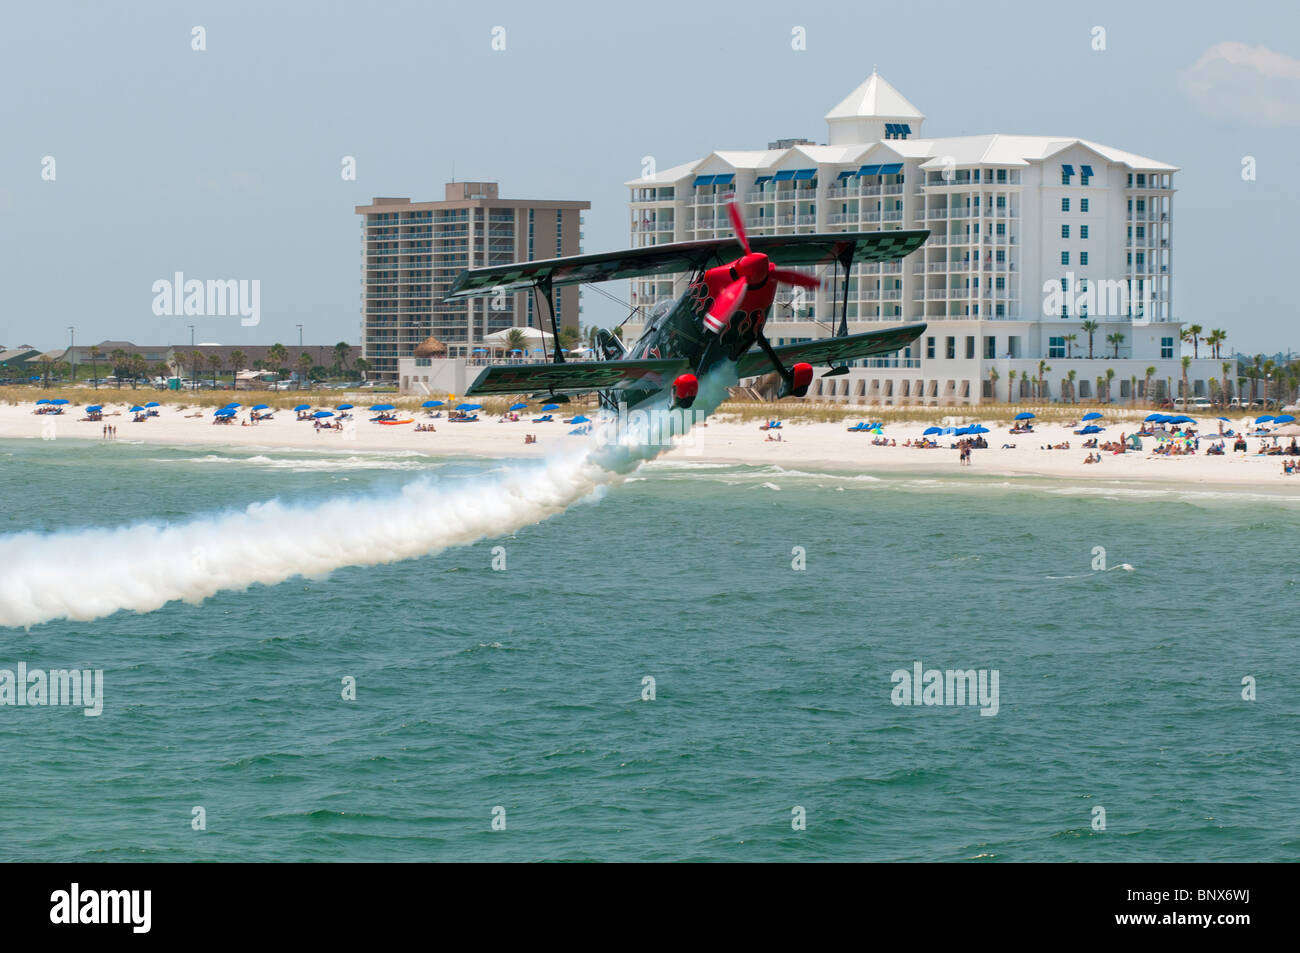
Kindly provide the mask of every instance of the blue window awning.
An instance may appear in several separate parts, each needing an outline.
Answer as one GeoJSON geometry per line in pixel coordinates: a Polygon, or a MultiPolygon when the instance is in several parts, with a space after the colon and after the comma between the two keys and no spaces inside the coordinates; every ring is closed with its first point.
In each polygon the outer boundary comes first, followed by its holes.
{"type": "Polygon", "coordinates": [[[897,174],[902,171],[903,167],[901,163],[894,163],[880,166],[879,174],[884,175],[888,175],[897,174]]]}
{"type": "Polygon", "coordinates": [[[696,177],[693,184],[694,187],[698,187],[713,184],[715,176],[711,175],[702,175],[696,177]]]}
{"type": "Polygon", "coordinates": [[[911,133],[910,124],[900,124],[899,127],[901,133],[905,135],[910,135],[911,133]]]}
{"type": "Polygon", "coordinates": [[[877,164],[874,165],[862,165],[858,171],[858,175],[863,176],[879,175],[881,166],[877,164]]]}
{"type": "Polygon", "coordinates": [[[1081,165],[1081,171],[1083,176],[1092,177],[1094,174],[1092,169],[1090,165],[1081,165]]]}
{"type": "Polygon", "coordinates": [[[713,177],[713,185],[724,185],[731,184],[734,179],[734,174],[718,174],[713,177]]]}
{"type": "Polygon", "coordinates": [[[1062,164],[1062,170],[1063,174],[1068,177],[1073,177],[1075,173],[1072,165],[1066,164],[1062,164]]]}
{"type": "Polygon", "coordinates": [[[795,170],[784,170],[776,173],[774,179],[779,182],[793,180],[795,176],[795,170]]]}
{"type": "Polygon", "coordinates": [[[767,182],[772,180],[773,176],[761,176],[756,179],[755,184],[757,187],[767,182]]]}
{"type": "Polygon", "coordinates": [[[794,175],[794,180],[810,180],[814,178],[816,174],[816,169],[802,169],[796,171],[794,175]]]}
{"type": "Polygon", "coordinates": [[[842,171],[838,174],[837,178],[838,182],[848,178],[856,174],[852,169],[848,171],[842,171]]]}

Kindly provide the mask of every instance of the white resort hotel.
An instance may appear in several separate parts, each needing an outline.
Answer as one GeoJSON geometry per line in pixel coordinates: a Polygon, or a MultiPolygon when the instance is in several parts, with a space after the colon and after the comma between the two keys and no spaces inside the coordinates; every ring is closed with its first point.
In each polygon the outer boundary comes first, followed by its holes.
{"type": "MultiPolygon", "coordinates": [[[[878,329],[882,322],[928,322],[928,331],[898,356],[854,362],[848,375],[816,379],[808,395],[865,403],[942,405],[1014,400],[1107,399],[1116,402],[1181,395],[1183,345],[1173,299],[1172,215],[1174,166],[1096,143],[1067,137],[1000,135],[926,138],[923,114],[875,73],[827,114],[827,144],[781,139],[762,151],[724,150],[625,184],[631,188],[631,229],[633,246],[730,236],[725,203],[734,195],[752,235],[924,228],[932,233],[923,247],[902,262],[855,265],[846,298],[849,333],[878,329]],[[1090,339],[1083,322],[1096,323],[1090,339]]],[[[815,293],[781,289],[766,332],[775,344],[832,336],[840,321],[839,282],[831,280],[815,293]]],[[[640,332],[641,314],[683,290],[685,275],[633,280],[632,304],[641,310],[628,323],[628,340],[640,332]]],[[[1187,372],[1190,396],[1208,396],[1224,365],[1204,343],[1187,372]]]]}

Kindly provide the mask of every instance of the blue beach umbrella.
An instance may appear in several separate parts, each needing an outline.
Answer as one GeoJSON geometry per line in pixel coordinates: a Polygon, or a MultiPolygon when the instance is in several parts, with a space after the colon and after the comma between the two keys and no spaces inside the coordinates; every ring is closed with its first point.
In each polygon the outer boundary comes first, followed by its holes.
{"type": "Polygon", "coordinates": [[[1017,414],[1014,418],[1016,420],[1026,420],[1035,418],[1035,414],[1026,411],[1017,414]]]}
{"type": "Polygon", "coordinates": [[[51,405],[65,405],[69,403],[68,399],[59,398],[48,401],[51,405]]]}
{"type": "Polygon", "coordinates": [[[395,405],[385,403],[385,404],[372,405],[369,409],[373,411],[381,411],[379,412],[395,410],[395,405]]]}
{"type": "Polygon", "coordinates": [[[589,423],[590,419],[582,415],[578,415],[571,419],[570,423],[575,424],[580,424],[589,423]]]}
{"type": "Polygon", "coordinates": [[[349,403],[346,403],[338,405],[337,410],[342,411],[353,409],[353,405],[349,403]]]}
{"type": "Polygon", "coordinates": [[[481,409],[482,405],[471,403],[461,403],[454,408],[459,411],[473,411],[481,409]]]}
{"type": "Polygon", "coordinates": [[[268,405],[264,404],[253,405],[252,410],[256,411],[260,410],[269,409],[268,405]]]}
{"type": "Polygon", "coordinates": [[[1270,415],[1261,415],[1256,418],[1255,421],[1256,424],[1273,421],[1274,417],[1270,415]]]}
{"type": "Polygon", "coordinates": [[[159,407],[160,403],[156,401],[152,401],[143,405],[147,408],[159,407]]]}
{"type": "Polygon", "coordinates": [[[319,419],[334,416],[333,412],[325,410],[320,410],[312,414],[313,418],[319,419]]]}
{"type": "Polygon", "coordinates": [[[439,400],[428,400],[430,401],[425,401],[422,405],[423,408],[433,408],[437,407],[442,406],[444,402],[439,400]]]}
{"type": "Polygon", "coordinates": [[[235,416],[236,410],[232,408],[220,408],[214,414],[215,417],[226,417],[235,416]]]}
{"type": "MultiPolygon", "coordinates": [[[[1157,413],[1153,413],[1144,418],[1144,422],[1162,422],[1164,419],[1164,415],[1157,413]]],[[[1224,417],[1219,419],[1225,419],[1224,417]]]]}
{"type": "Polygon", "coordinates": [[[299,412],[310,409],[310,405],[304,404],[300,404],[293,408],[294,412],[299,412]]]}
{"type": "Polygon", "coordinates": [[[38,399],[35,403],[38,405],[51,403],[49,399],[38,399]]]}
{"type": "Polygon", "coordinates": [[[526,407],[526,403],[517,403],[510,406],[509,411],[515,411],[527,408],[526,407]]]}
{"type": "Polygon", "coordinates": [[[982,434],[990,432],[988,429],[981,425],[977,424],[969,427],[969,433],[974,434],[982,434]]]}
{"type": "Polygon", "coordinates": [[[1274,423],[1280,424],[1293,423],[1296,419],[1293,415],[1285,414],[1274,417],[1274,423]]]}
{"type": "Polygon", "coordinates": [[[923,431],[924,436],[940,435],[943,432],[941,427],[936,426],[931,426],[923,431]]]}
{"type": "Polygon", "coordinates": [[[138,406],[131,407],[129,412],[134,413],[142,412],[144,408],[138,406]]]}
{"type": "Polygon", "coordinates": [[[551,403],[553,404],[546,404],[540,409],[545,412],[548,411],[554,411],[559,409],[559,405],[551,403]]]}
{"type": "Polygon", "coordinates": [[[97,412],[102,410],[102,405],[93,405],[85,408],[87,413],[92,413],[97,412]]]}
{"type": "Polygon", "coordinates": [[[1101,419],[1104,416],[1098,412],[1090,412],[1082,416],[1081,420],[1085,421],[1101,419]]]}

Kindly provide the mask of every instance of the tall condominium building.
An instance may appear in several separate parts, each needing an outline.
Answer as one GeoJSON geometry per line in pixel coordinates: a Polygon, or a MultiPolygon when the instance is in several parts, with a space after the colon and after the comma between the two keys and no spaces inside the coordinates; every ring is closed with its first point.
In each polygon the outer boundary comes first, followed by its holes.
{"type": "MultiPolygon", "coordinates": [[[[922,136],[924,115],[875,73],[827,114],[827,144],[785,138],[756,151],[722,151],[631,182],[631,233],[634,246],[729,236],[725,203],[734,197],[753,235],[927,228],[932,234],[922,248],[902,262],[854,266],[847,293],[847,323],[851,334],[880,327],[883,322],[928,321],[927,333],[897,356],[858,361],[848,375],[816,380],[809,395],[883,403],[978,403],[981,399],[1105,397],[1117,401],[1179,392],[1182,377],[1180,323],[1174,316],[1172,228],[1174,166],[1097,143],[1065,136],[988,135],[936,138],[922,136]],[[1084,321],[1097,322],[1090,342],[1084,321]]],[[[778,344],[832,336],[844,304],[837,281],[814,293],[781,289],[766,334],[778,344]]],[[[645,310],[682,290],[685,275],[633,281],[633,305],[645,310]]],[[[1192,394],[1208,394],[1211,378],[1222,377],[1221,361],[1200,358],[1188,370],[1192,394]]]]}
{"type": "MultiPolygon", "coordinates": [[[[582,211],[590,208],[590,202],[501,199],[495,182],[459,182],[447,184],[443,201],[413,202],[408,198],[375,198],[370,205],[355,207],[362,220],[362,339],[365,358],[379,379],[396,379],[398,358],[411,357],[415,346],[431,336],[447,345],[449,357],[469,356],[486,335],[515,326],[536,326],[549,321],[544,304],[524,293],[442,302],[458,275],[470,268],[580,254],[582,235],[582,211]]],[[[577,326],[581,307],[578,286],[555,289],[555,307],[561,326],[577,326]]]]}

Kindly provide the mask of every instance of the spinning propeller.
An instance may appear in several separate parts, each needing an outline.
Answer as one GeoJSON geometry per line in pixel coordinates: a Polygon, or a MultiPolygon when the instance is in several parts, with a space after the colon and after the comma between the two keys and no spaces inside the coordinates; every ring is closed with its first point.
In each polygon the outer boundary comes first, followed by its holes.
{"type": "MultiPolygon", "coordinates": [[[[736,237],[746,254],[725,267],[734,279],[716,295],[714,305],[704,319],[705,327],[717,334],[721,333],[744,300],[746,293],[764,288],[770,280],[778,284],[790,284],[815,289],[821,285],[820,279],[795,271],[776,267],[765,254],[752,252],[740,212],[733,200],[727,207],[736,237]]],[[[770,299],[763,304],[770,304],[770,299]]]]}

